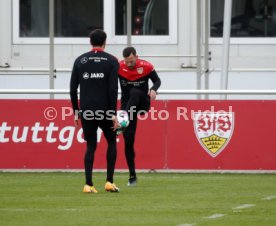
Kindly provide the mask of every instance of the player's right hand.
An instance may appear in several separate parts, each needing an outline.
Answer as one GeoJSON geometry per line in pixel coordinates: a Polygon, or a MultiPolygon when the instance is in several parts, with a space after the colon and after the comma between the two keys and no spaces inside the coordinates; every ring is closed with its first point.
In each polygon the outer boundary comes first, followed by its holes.
{"type": "Polygon", "coordinates": [[[113,126],[112,128],[114,132],[115,131],[120,127],[120,125],[116,116],[112,116],[113,126]]]}

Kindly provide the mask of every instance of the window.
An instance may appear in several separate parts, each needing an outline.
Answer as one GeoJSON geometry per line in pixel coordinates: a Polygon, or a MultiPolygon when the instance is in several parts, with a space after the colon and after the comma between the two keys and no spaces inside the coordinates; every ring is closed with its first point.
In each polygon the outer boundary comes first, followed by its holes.
{"type": "MultiPolygon", "coordinates": [[[[91,30],[98,28],[104,29],[108,34],[110,44],[125,44],[127,39],[126,34],[126,0],[55,0],[55,43],[60,44],[86,44],[88,35],[91,30]]],[[[134,44],[143,43],[147,44],[156,43],[166,44],[176,43],[177,39],[177,0],[132,0],[132,31],[133,37],[132,41],[134,44]]],[[[13,41],[17,44],[45,44],[49,43],[49,0],[13,0],[13,41]]]]}
{"type": "MultiPolygon", "coordinates": [[[[169,18],[169,5],[168,0],[160,0],[156,1],[156,0],[150,1],[152,0],[132,0],[132,35],[169,35],[169,24],[168,26],[169,18]]],[[[127,22],[127,14],[126,10],[127,6],[126,4],[127,0],[115,0],[115,35],[126,35],[127,25],[126,20],[127,22]]]]}
{"type": "MultiPolygon", "coordinates": [[[[103,0],[55,0],[55,38],[63,38],[62,44],[65,39],[64,38],[87,38],[91,30],[98,28],[103,29],[103,0]]],[[[49,0],[14,0],[14,18],[19,14],[19,26],[13,26],[18,30],[14,30],[17,35],[16,40],[25,43],[30,43],[43,42],[49,35],[49,0]],[[43,38],[41,39],[33,39],[35,38],[43,38]]]]}
{"type": "MultiPolygon", "coordinates": [[[[233,0],[232,12],[231,29],[231,37],[240,39],[245,38],[250,38],[256,40],[262,38],[267,38],[276,37],[276,0],[233,0]]],[[[210,34],[212,38],[222,37],[223,33],[224,2],[220,0],[211,0],[211,12],[210,23],[211,25],[210,34]]]]}
{"type": "MultiPolygon", "coordinates": [[[[177,43],[177,26],[178,28],[177,19],[178,11],[177,4],[177,0],[132,0],[132,44],[173,44],[177,43]]],[[[110,16],[106,18],[104,26],[110,37],[111,37],[112,43],[125,44],[127,41],[126,32],[127,34],[127,15],[126,11],[127,7],[127,0],[115,0],[107,2],[105,8],[107,12],[111,12],[110,16]]]]}

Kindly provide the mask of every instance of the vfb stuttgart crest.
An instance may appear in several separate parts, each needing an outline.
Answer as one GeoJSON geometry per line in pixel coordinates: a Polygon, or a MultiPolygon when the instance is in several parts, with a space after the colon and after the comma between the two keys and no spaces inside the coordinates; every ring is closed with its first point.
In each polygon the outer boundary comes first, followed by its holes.
{"type": "Polygon", "coordinates": [[[143,74],[144,70],[144,68],[142,67],[138,68],[137,67],[137,72],[139,75],[143,74]]]}
{"type": "Polygon", "coordinates": [[[212,157],[216,157],[218,154],[222,152],[229,142],[233,133],[234,127],[234,112],[228,112],[220,111],[218,112],[194,112],[193,115],[194,128],[197,138],[201,145],[212,157]]]}

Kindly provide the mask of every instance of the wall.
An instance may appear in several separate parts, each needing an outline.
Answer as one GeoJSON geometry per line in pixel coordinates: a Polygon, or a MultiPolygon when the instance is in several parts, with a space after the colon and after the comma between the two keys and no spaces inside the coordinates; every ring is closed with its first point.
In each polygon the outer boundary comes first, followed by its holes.
{"type": "Polygon", "coordinates": [[[11,27],[12,22],[11,5],[11,1],[1,0],[0,1],[0,26],[1,30],[0,41],[0,65],[5,65],[3,64],[7,63],[11,64],[12,58],[11,54],[12,42],[11,43],[12,37],[11,38],[12,31],[11,33],[12,25],[11,27]]]}
{"type": "MultiPolygon", "coordinates": [[[[187,57],[186,55],[196,56],[196,47],[195,43],[196,37],[196,1],[192,0],[178,0],[178,43],[170,45],[137,45],[136,47],[140,57],[153,63],[163,80],[162,89],[196,89],[196,78],[195,69],[184,69],[179,67],[183,64],[194,67],[196,63],[195,57],[187,57]]],[[[0,66],[8,63],[12,66],[8,69],[0,69],[0,88],[48,88],[49,49],[49,45],[27,45],[13,44],[12,37],[12,1],[0,0],[0,27],[4,29],[0,36],[0,66]]],[[[275,77],[276,45],[268,43],[273,43],[273,39],[267,39],[267,43],[261,44],[232,44],[230,51],[230,62],[229,89],[275,89],[275,77]]],[[[76,57],[82,53],[91,49],[87,39],[87,44],[81,45],[55,45],[55,67],[58,71],[55,83],[55,88],[67,89],[69,84],[70,72],[73,63],[76,57]]],[[[217,44],[211,39],[210,49],[212,53],[212,59],[210,62],[210,69],[211,71],[209,83],[210,89],[220,89],[221,46],[221,44],[217,44]]],[[[111,52],[121,60],[121,52],[125,45],[116,45],[107,45],[107,51],[111,52]]],[[[271,99],[276,98],[273,96],[230,96],[231,99],[271,99]]],[[[169,99],[195,98],[195,95],[183,96],[163,96],[159,98],[169,99]]],[[[4,98],[19,97],[13,95],[1,95],[0,97],[4,98]]],[[[34,98],[34,95],[21,95],[20,98],[34,98]]],[[[35,98],[48,98],[48,95],[40,95],[35,98]]],[[[65,96],[56,96],[56,98],[68,98],[65,96]]],[[[202,84],[204,84],[205,77],[202,75],[202,84]]],[[[217,96],[211,96],[211,98],[217,98],[217,96]]]]}
{"type": "MultiPolygon", "coordinates": [[[[276,123],[271,112],[275,112],[275,101],[172,101],[156,101],[152,104],[152,108],[148,115],[141,118],[138,122],[138,126],[135,146],[136,152],[136,163],[137,169],[176,170],[276,170],[276,156],[275,147],[276,143],[274,130],[276,123]]],[[[0,169],[82,169],[85,146],[81,128],[75,128],[73,124],[73,116],[70,112],[70,102],[63,100],[50,101],[46,100],[0,100],[1,119],[0,126],[0,169]],[[19,112],[19,108],[25,110],[19,112]]],[[[106,150],[107,144],[101,131],[98,130],[98,147],[95,160],[95,169],[106,169],[106,150]]],[[[122,134],[117,137],[118,147],[118,155],[116,169],[127,169],[124,153],[124,144],[122,134]]]]}
{"type": "MultiPolygon", "coordinates": [[[[144,56],[153,56],[145,58],[155,63],[156,68],[161,69],[169,68],[172,69],[180,69],[181,63],[190,66],[195,66],[196,62],[195,57],[189,58],[185,55],[196,55],[196,14],[196,1],[192,0],[178,0],[178,43],[170,45],[136,45],[139,55],[144,56]],[[163,55],[163,57],[158,57],[158,55],[163,55]],[[180,55],[183,57],[174,57],[180,55]]],[[[16,45],[12,43],[12,1],[0,0],[0,26],[2,30],[0,40],[0,64],[9,63],[14,68],[20,68],[24,69],[33,68],[48,68],[49,61],[48,57],[49,53],[48,45],[16,45]]],[[[230,54],[230,67],[235,69],[240,68],[240,69],[247,68],[254,70],[256,68],[264,69],[269,68],[275,69],[274,63],[276,59],[276,46],[271,39],[267,39],[267,42],[262,44],[249,44],[249,41],[244,44],[232,44],[230,54]]],[[[81,45],[55,45],[55,66],[59,69],[65,68],[70,69],[75,58],[81,53],[90,49],[89,40],[87,40],[87,44],[81,45]]],[[[221,44],[211,44],[210,49],[212,53],[212,61],[209,63],[211,68],[221,68],[221,44]]],[[[122,50],[125,45],[108,45],[106,50],[111,52],[120,59],[122,50]]],[[[210,43],[215,43],[211,39],[210,43]]]]}

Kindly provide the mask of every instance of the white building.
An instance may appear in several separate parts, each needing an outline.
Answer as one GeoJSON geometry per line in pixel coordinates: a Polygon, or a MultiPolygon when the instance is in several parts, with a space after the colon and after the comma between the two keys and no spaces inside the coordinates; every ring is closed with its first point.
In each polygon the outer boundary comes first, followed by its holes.
{"type": "MultiPolygon", "coordinates": [[[[132,0],[132,37],[131,42],[136,48],[140,57],[154,64],[162,79],[162,89],[197,89],[198,85],[196,68],[197,62],[197,37],[201,37],[200,39],[202,55],[204,56],[205,40],[205,31],[209,32],[209,49],[211,56],[209,63],[210,74],[208,79],[203,73],[200,83],[201,89],[221,89],[221,69],[223,14],[224,5],[222,0],[132,0]],[[197,19],[199,16],[202,26],[201,31],[203,35],[199,36],[197,19]],[[197,14],[197,2],[202,2],[201,13],[197,14]],[[206,15],[208,19],[207,31],[205,21],[206,15]],[[206,5],[208,9],[208,17],[205,10],[206,5]]],[[[49,42],[49,0],[0,0],[0,25],[1,29],[0,42],[0,89],[15,88],[37,88],[46,89],[50,88],[49,75],[49,42]]],[[[228,89],[276,89],[276,0],[233,0],[230,55],[228,89]]],[[[90,49],[88,35],[90,30],[97,28],[103,28],[108,34],[107,46],[106,50],[120,59],[122,50],[127,44],[127,29],[126,0],[55,0],[55,15],[54,66],[56,70],[53,89],[68,89],[71,68],[75,58],[82,53],[90,49]]],[[[275,96],[232,96],[228,98],[249,99],[275,99],[275,96]]],[[[191,96],[164,96],[160,98],[197,98],[196,94],[191,96]]],[[[44,96],[23,95],[18,97],[40,98],[44,96]]],[[[9,98],[17,96],[1,94],[1,98],[9,98]]],[[[202,57],[202,71],[204,72],[204,58],[202,57]]],[[[56,98],[68,98],[68,96],[56,96],[56,98]]]]}

